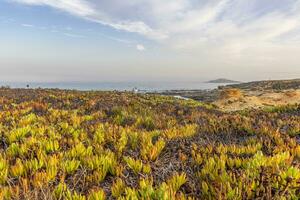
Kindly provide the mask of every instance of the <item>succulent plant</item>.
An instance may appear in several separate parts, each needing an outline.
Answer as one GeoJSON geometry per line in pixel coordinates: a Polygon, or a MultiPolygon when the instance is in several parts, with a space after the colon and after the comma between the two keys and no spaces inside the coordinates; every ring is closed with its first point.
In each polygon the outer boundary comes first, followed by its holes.
{"type": "Polygon", "coordinates": [[[198,199],[298,199],[300,195],[300,149],[299,145],[300,105],[292,105],[230,113],[222,112],[210,105],[190,100],[179,100],[171,97],[155,95],[133,94],[129,92],[85,92],[61,90],[33,90],[29,91],[0,89],[0,102],[2,106],[0,114],[0,199],[36,199],[40,197],[46,199],[93,200],[100,199],[140,199],[187,200],[198,199]]]}

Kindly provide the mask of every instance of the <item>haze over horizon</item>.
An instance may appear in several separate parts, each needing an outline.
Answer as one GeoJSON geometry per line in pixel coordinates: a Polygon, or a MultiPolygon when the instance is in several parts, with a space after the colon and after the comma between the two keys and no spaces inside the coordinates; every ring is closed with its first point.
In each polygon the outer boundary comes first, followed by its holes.
{"type": "Polygon", "coordinates": [[[79,81],[83,82],[94,81],[187,81],[208,80],[218,78],[225,78],[242,81],[246,81],[266,79],[285,79],[300,78],[300,61],[299,57],[300,47],[300,0],[272,0],[271,4],[269,0],[120,0],[105,1],[101,0],[0,0],[0,78],[1,82],[46,82],[79,81]]]}

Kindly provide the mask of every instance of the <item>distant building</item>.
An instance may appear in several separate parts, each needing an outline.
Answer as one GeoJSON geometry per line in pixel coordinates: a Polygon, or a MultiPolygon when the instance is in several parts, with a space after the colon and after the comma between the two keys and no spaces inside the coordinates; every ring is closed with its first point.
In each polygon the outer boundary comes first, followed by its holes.
{"type": "Polygon", "coordinates": [[[139,93],[139,89],[135,87],[134,87],[132,91],[134,93],[139,93]]]}

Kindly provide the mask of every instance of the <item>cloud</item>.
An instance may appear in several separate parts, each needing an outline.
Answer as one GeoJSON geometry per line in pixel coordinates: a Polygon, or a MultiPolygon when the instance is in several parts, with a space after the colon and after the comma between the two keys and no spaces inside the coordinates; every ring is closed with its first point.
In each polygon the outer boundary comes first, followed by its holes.
{"type": "Polygon", "coordinates": [[[136,33],[146,36],[153,39],[164,39],[168,37],[166,34],[161,31],[152,29],[146,24],[142,21],[136,20],[124,20],[116,18],[108,13],[101,9],[102,5],[101,1],[93,4],[87,1],[81,0],[12,0],[10,1],[28,5],[43,6],[49,6],[69,13],[70,14],[104,25],[109,26],[115,29],[129,32],[136,33]]]}
{"type": "MultiPolygon", "coordinates": [[[[299,37],[300,31],[300,0],[273,0],[271,5],[269,0],[168,0],[112,0],[108,1],[100,0],[12,0],[12,1],[28,5],[47,6],[60,10],[81,18],[110,27],[116,30],[139,34],[160,44],[176,50],[193,52],[193,54],[201,55],[205,58],[209,56],[219,56],[231,60],[244,58],[246,61],[249,57],[256,58],[262,56],[255,52],[266,52],[267,56],[276,58],[280,49],[284,50],[295,49],[300,49],[297,45],[300,41],[299,37]],[[270,51],[273,47],[274,51],[270,51]]],[[[110,38],[116,41],[127,43],[132,42],[122,41],[120,39],[110,38]]]]}
{"type": "Polygon", "coordinates": [[[85,36],[76,34],[67,33],[64,33],[62,34],[68,37],[75,38],[85,38],[85,36]]]}
{"type": "Polygon", "coordinates": [[[103,34],[99,34],[102,36],[113,41],[121,43],[130,45],[131,44],[134,42],[132,41],[120,38],[113,37],[103,34]]]}
{"type": "Polygon", "coordinates": [[[34,27],[34,25],[30,24],[21,24],[21,26],[26,27],[34,27]]]}
{"type": "Polygon", "coordinates": [[[48,6],[62,10],[74,15],[81,16],[86,16],[90,15],[95,14],[96,11],[94,10],[93,9],[91,5],[86,1],[80,0],[12,0],[12,1],[29,5],[46,6],[48,6]]]}
{"type": "Polygon", "coordinates": [[[143,45],[139,44],[137,44],[136,47],[137,50],[140,51],[145,51],[145,47],[143,45]]]}

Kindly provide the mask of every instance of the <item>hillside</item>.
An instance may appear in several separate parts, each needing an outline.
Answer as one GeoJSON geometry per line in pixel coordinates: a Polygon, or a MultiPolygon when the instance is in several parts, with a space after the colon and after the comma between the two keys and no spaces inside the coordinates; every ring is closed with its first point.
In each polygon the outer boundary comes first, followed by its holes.
{"type": "Polygon", "coordinates": [[[220,109],[224,111],[234,111],[248,109],[254,109],[266,108],[276,106],[282,106],[291,104],[295,104],[300,102],[300,79],[296,79],[292,80],[282,80],[250,82],[248,83],[233,84],[225,86],[221,86],[217,89],[209,90],[177,90],[161,92],[160,94],[170,96],[178,96],[195,100],[203,102],[209,103],[216,106],[220,109]],[[234,91],[238,90],[239,95],[230,95],[231,92],[236,92],[234,91]],[[228,95],[223,95],[227,93],[228,95]]]}
{"type": "Polygon", "coordinates": [[[245,90],[279,90],[296,89],[300,89],[300,79],[294,79],[290,80],[275,80],[257,81],[247,83],[243,83],[226,86],[222,86],[221,88],[237,88],[245,90]]]}
{"type": "Polygon", "coordinates": [[[52,90],[22,90],[0,89],[1,110],[0,115],[0,199],[88,199],[92,200],[105,199],[272,199],[280,198],[293,199],[300,196],[300,136],[300,107],[296,105],[264,110],[253,110],[248,112],[227,114],[217,110],[213,106],[190,100],[186,101],[155,95],[138,95],[130,93],[108,92],[87,92],[52,90]]]}

